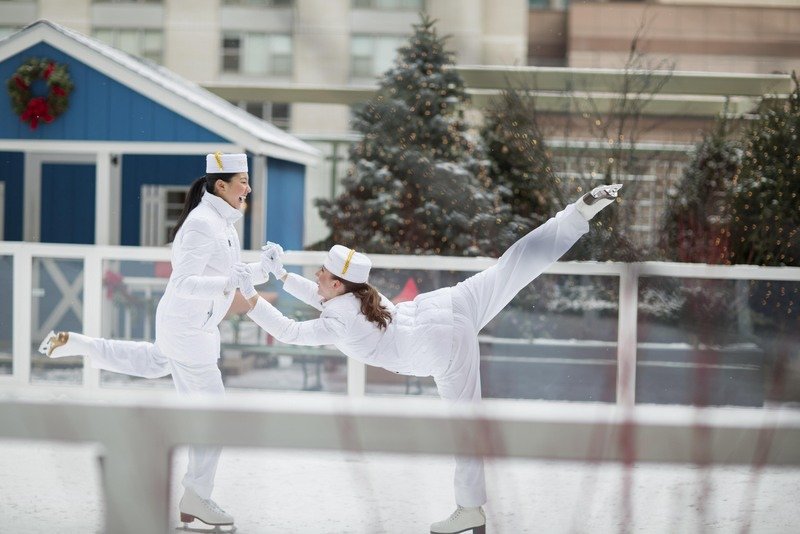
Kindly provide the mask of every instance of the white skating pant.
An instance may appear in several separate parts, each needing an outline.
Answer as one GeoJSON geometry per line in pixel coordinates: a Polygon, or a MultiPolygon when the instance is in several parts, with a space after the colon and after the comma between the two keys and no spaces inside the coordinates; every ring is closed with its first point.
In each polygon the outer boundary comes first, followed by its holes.
{"type": "MultiPolygon", "coordinates": [[[[171,374],[177,391],[180,395],[202,394],[207,395],[224,395],[224,388],[218,364],[191,365],[179,362],[167,357],[153,343],[131,341],[109,340],[78,335],[76,341],[87,344],[85,350],[93,367],[124,374],[148,378],[156,378],[171,374]]],[[[189,450],[188,470],[182,481],[183,486],[196,492],[201,498],[209,499],[212,493],[215,475],[222,447],[203,447],[191,446],[189,450]]],[[[70,334],[71,342],[74,334],[70,334]]]]}
{"type": "MultiPolygon", "coordinates": [[[[454,338],[450,365],[442,376],[435,377],[440,397],[455,402],[476,402],[481,399],[480,360],[478,332],[508,304],[518,292],[529,284],[548,267],[562,256],[589,228],[588,221],[570,204],[554,217],[519,240],[502,255],[496,264],[458,284],[452,290],[454,325],[454,338]]],[[[483,460],[477,457],[460,457],[456,458],[454,483],[456,503],[464,507],[475,507],[483,505],[487,501],[483,460]]]]}

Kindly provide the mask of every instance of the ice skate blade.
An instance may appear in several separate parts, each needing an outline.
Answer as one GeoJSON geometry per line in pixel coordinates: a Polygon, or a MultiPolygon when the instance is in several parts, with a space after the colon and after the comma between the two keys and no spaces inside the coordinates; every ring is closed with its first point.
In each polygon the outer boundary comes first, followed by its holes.
{"type": "Polygon", "coordinates": [[[206,527],[194,526],[190,526],[185,520],[181,526],[176,527],[176,531],[201,533],[212,534],[230,534],[236,532],[236,525],[207,525],[201,522],[206,527]]]}
{"type": "MultiPolygon", "coordinates": [[[[447,534],[460,534],[470,532],[473,534],[486,534],[486,525],[479,525],[481,526],[471,527],[455,532],[447,534]]],[[[430,534],[442,534],[432,531],[431,529],[430,534]]]]}

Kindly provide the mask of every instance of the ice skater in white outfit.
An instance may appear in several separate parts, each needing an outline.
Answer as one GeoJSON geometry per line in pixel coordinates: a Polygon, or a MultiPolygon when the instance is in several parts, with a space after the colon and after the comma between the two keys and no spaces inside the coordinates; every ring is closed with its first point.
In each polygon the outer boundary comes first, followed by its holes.
{"type": "MultiPolygon", "coordinates": [[[[239,289],[252,306],[248,315],[261,327],[281,342],[306,345],[334,345],[347,356],[368,364],[406,375],[434,377],[440,396],[454,402],[477,402],[481,397],[478,332],[507,305],[514,296],[567,251],[589,228],[588,221],[601,209],[614,201],[621,185],[598,187],[519,240],[506,251],[493,266],[454,286],[419,295],[412,301],[395,305],[367,283],[371,262],[365,255],[340,245],[335,245],[316,274],[317,284],[296,274],[287,274],[279,259],[282,249],[277,244],[268,244],[262,253],[262,267],[284,281],[285,291],[323,312],[318,319],[300,322],[287,318],[254,291],[245,268],[239,289]]],[[[431,525],[431,533],[485,532],[486,517],[481,506],[487,502],[482,458],[457,457],[454,484],[457,509],[449,518],[431,525]]]]}
{"type": "MultiPolygon", "coordinates": [[[[228,312],[241,276],[237,269],[247,268],[240,260],[240,242],[234,225],[241,217],[246,198],[250,192],[246,154],[215,154],[206,157],[206,174],[192,184],[175,232],[171,255],[172,272],[163,296],[156,307],[156,343],[102,339],[71,332],[49,333],[39,350],[52,358],[76,355],[87,356],[92,367],[140,377],[155,378],[171,374],[178,394],[224,395],[224,388],[217,361],[220,356],[220,336],[218,325],[228,312]]],[[[190,447],[187,473],[182,482],[185,490],[179,506],[184,527],[195,519],[211,525],[233,525],[233,518],[210,499],[221,448],[217,447],[190,447]]],[[[264,283],[269,275],[256,262],[247,273],[255,273],[254,283],[264,283]]]]}

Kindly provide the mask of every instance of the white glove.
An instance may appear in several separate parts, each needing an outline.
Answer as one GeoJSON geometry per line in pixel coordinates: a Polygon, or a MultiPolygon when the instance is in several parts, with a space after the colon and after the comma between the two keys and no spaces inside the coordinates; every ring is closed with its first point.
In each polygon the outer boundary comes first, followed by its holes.
{"type": "Polygon", "coordinates": [[[239,287],[240,281],[241,276],[243,269],[248,269],[246,265],[242,263],[235,263],[232,267],[225,285],[223,289],[223,293],[227,294],[239,287]]]}
{"type": "Polygon", "coordinates": [[[596,187],[590,192],[582,196],[576,203],[576,208],[584,217],[588,221],[592,219],[600,210],[614,202],[618,195],[618,191],[622,188],[622,184],[614,184],[610,185],[605,185],[596,187]]]}
{"type": "Polygon", "coordinates": [[[283,267],[282,261],[281,259],[284,253],[283,249],[278,243],[268,242],[262,248],[261,259],[261,267],[265,272],[274,274],[277,279],[280,279],[288,273],[283,267]]]}
{"type": "Polygon", "coordinates": [[[249,299],[257,295],[252,279],[252,274],[249,267],[245,264],[238,264],[234,267],[242,266],[243,268],[238,269],[239,274],[238,277],[238,286],[240,291],[245,298],[249,299]]]}

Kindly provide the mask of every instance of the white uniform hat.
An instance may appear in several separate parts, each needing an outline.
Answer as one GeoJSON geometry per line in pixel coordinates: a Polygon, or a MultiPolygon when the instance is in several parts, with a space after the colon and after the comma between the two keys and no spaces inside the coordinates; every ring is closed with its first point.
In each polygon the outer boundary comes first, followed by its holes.
{"type": "Polygon", "coordinates": [[[246,154],[241,153],[237,154],[223,154],[220,152],[206,155],[206,174],[227,173],[235,173],[248,172],[247,159],[246,154]]]}
{"type": "Polygon", "coordinates": [[[354,250],[341,245],[334,245],[330,250],[323,265],[329,272],[338,277],[353,283],[367,283],[371,266],[371,262],[366,255],[359,253],[354,250]]]}

